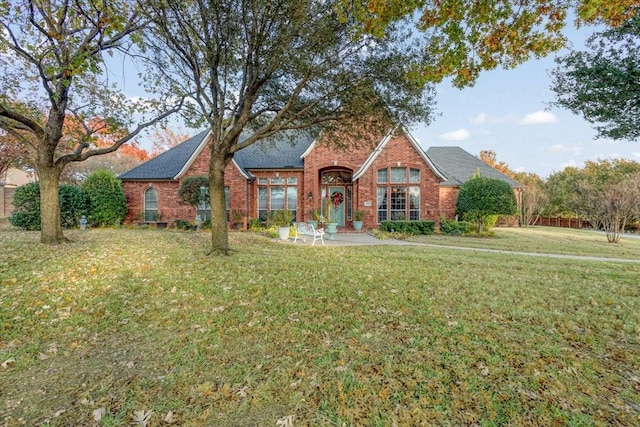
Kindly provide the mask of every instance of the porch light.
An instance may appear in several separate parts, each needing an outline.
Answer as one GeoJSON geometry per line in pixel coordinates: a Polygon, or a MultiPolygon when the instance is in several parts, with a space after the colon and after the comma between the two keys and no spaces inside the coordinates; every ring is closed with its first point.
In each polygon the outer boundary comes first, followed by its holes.
{"type": "Polygon", "coordinates": [[[309,202],[312,202],[313,200],[313,193],[314,192],[310,191],[308,193],[308,198],[309,202]]]}

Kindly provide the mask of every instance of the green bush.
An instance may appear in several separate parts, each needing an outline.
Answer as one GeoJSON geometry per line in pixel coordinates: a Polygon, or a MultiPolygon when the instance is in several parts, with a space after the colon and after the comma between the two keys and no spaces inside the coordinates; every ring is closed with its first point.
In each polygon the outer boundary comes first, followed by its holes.
{"type": "Polygon", "coordinates": [[[40,188],[38,182],[32,182],[17,188],[14,194],[13,201],[15,209],[9,219],[10,223],[14,226],[27,230],[40,230],[40,188]]]}
{"type": "Polygon", "coordinates": [[[92,224],[104,227],[120,225],[126,214],[127,208],[125,195],[121,183],[112,172],[105,170],[100,170],[91,174],[81,186],[89,198],[90,204],[89,216],[92,224]]]}
{"type": "Polygon", "coordinates": [[[463,221],[447,220],[441,220],[440,225],[440,231],[442,234],[453,235],[463,235],[472,233],[474,229],[474,225],[468,222],[463,221]]]}
{"type": "Polygon", "coordinates": [[[380,225],[380,230],[384,232],[400,233],[405,234],[412,235],[425,234],[423,235],[433,234],[435,226],[435,221],[431,220],[424,220],[420,221],[383,221],[380,225]]]}
{"type": "Polygon", "coordinates": [[[249,221],[248,225],[250,230],[260,230],[264,229],[264,226],[262,222],[259,218],[251,218],[249,221]]]}
{"type": "MultiPolygon", "coordinates": [[[[28,230],[40,230],[40,188],[38,182],[33,182],[17,188],[14,194],[14,202],[15,209],[10,218],[10,223],[15,226],[28,230]]],[[[78,222],[81,216],[87,214],[89,204],[87,196],[79,187],[69,184],[64,184],[59,187],[60,212],[61,218],[61,225],[66,228],[78,226],[78,222]]]]}
{"type": "MultiPolygon", "coordinates": [[[[514,193],[508,182],[497,179],[478,176],[470,179],[462,185],[458,194],[456,206],[456,213],[461,216],[463,220],[476,223],[478,234],[482,234],[484,227],[489,228],[490,216],[499,215],[514,215],[517,211],[517,205],[514,193]]],[[[492,224],[495,224],[496,217],[492,224]]]]}
{"type": "Polygon", "coordinates": [[[61,223],[62,227],[69,228],[78,226],[79,220],[82,215],[87,215],[89,208],[89,200],[85,192],[78,186],[70,184],[62,184],[59,188],[61,223]]]}

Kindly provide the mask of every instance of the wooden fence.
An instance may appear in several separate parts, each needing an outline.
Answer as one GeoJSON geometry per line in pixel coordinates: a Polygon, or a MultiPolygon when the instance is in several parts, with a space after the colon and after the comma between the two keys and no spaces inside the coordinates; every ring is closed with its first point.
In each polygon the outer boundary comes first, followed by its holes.
{"type": "Polygon", "coordinates": [[[592,228],[591,223],[587,220],[579,218],[548,217],[539,217],[533,225],[546,226],[559,227],[579,229],[586,228],[592,228]]]}

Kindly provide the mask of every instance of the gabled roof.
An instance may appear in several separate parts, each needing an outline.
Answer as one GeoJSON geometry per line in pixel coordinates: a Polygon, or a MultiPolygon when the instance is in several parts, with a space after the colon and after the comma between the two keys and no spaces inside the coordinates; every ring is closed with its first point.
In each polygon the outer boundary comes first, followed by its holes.
{"type": "Polygon", "coordinates": [[[204,147],[208,131],[204,131],[187,140],[130,170],[119,176],[119,179],[126,181],[141,180],[172,180],[177,178],[186,166],[192,162],[195,157],[204,147]]]}
{"type": "MultiPolygon", "coordinates": [[[[279,139],[260,141],[235,153],[233,161],[246,179],[251,177],[250,170],[265,169],[302,169],[304,165],[301,155],[312,144],[312,140],[309,136],[293,139],[286,135],[279,139]]],[[[177,180],[185,173],[206,145],[208,138],[209,132],[205,131],[198,134],[154,158],[119,176],[121,180],[127,181],[140,180],[177,180]]]]}
{"type": "Polygon", "coordinates": [[[446,180],[440,185],[447,186],[460,186],[472,177],[475,173],[479,172],[481,176],[491,178],[499,179],[508,182],[512,187],[517,188],[522,186],[521,184],[483,162],[482,160],[459,147],[451,146],[448,147],[441,146],[437,147],[431,147],[426,150],[426,154],[438,168],[446,176],[446,180]]]}
{"type": "Polygon", "coordinates": [[[419,143],[405,127],[400,125],[395,125],[385,136],[357,172],[353,174],[353,180],[356,180],[363,175],[366,171],[373,163],[396,132],[399,129],[406,135],[409,141],[415,149],[425,161],[435,174],[444,180],[447,179],[439,169],[435,163],[429,158],[421,147],[419,143]]]}

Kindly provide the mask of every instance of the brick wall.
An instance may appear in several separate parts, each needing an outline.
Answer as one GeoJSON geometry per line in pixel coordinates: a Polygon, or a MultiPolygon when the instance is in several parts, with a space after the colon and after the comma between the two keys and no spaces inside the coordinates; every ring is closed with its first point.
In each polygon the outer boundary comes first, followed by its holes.
{"type": "MultiPolygon", "coordinates": [[[[441,180],[433,172],[405,135],[401,134],[394,137],[388,142],[364,175],[353,183],[353,209],[367,211],[363,227],[368,228],[377,227],[377,204],[376,199],[377,189],[377,169],[391,167],[401,167],[416,168],[420,170],[421,178],[421,219],[437,219],[439,211],[439,184],[441,180]]],[[[379,142],[379,140],[363,144],[360,149],[347,151],[329,149],[323,144],[317,144],[312,151],[305,159],[304,179],[305,183],[305,194],[313,190],[314,198],[312,204],[305,200],[305,213],[313,207],[320,208],[320,174],[323,170],[334,169],[342,169],[350,171],[354,174],[359,171],[361,166],[368,158],[379,142]]]]}

